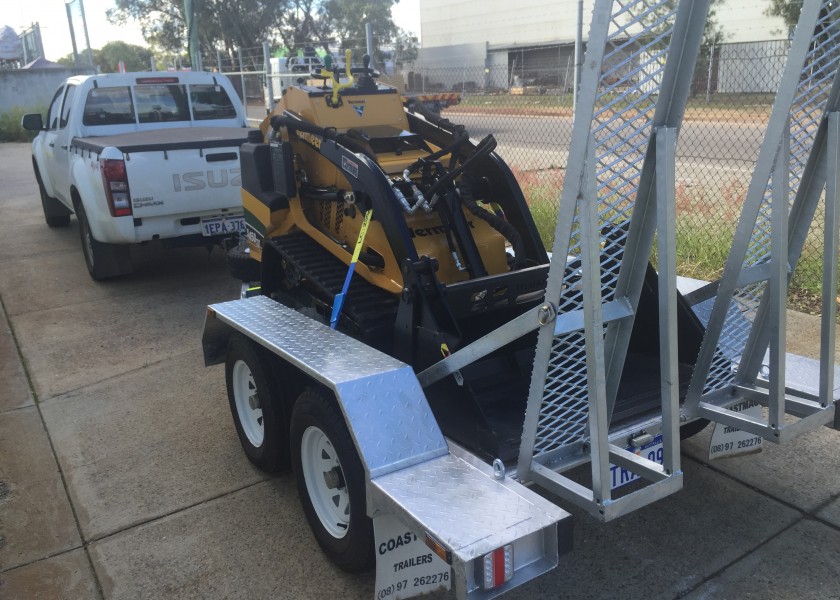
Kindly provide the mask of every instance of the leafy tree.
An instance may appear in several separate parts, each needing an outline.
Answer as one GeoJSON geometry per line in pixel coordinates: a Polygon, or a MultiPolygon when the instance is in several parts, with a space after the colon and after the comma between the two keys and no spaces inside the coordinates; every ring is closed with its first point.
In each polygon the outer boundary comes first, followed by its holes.
{"type": "MultiPolygon", "coordinates": [[[[700,45],[707,46],[712,46],[722,43],[725,39],[726,35],[720,25],[717,18],[717,8],[725,0],[710,0],[709,7],[702,40],[700,45]]],[[[642,21],[643,24],[651,28],[651,33],[656,34],[661,33],[667,25],[662,18],[667,14],[675,10],[678,4],[678,0],[671,0],[664,3],[659,7],[651,11],[642,21]]]]}
{"type": "Polygon", "coordinates": [[[324,0],[294,0],[278,22],[278,35],[284,46],[293,49],[299,49],[306,45],[316,44],[329,52],[329,45],[333,37],[333,32],[328,22],[324,0]]]}
{"type": "Polygon", "coordinates": [[[152,56],[152,51],[148,48],[119,41],[113,41],[104,45],[99,51],[98,60],[96,64],[100,71],[105,73],[112,72],[118,72],[120,60],[124,63],[126,71],[144,71],[150,69],[150,59],[152,56]]]}
{"type": "Polygon", "coordinates": [[[769,5],[765,12],[769,16],[781,17],[791,32],[798,22],[802,6],[802,0],[769,0],[769,5]]]}
{"type": "Polygon", "coordinates": [[[718,20],[717,8],[724,0],[711,0],[709,6],[708,14],[701,44],[707,46],[712,46],[720,44],[725,41],[726,36],[718,20]]]}
{"type": "MultiPolygon", "coordinates": [[[[266,39],[270,39],[283,19],[283,15],[288,9],[290,3],[285,0],[194,0],[194,6],[198,21],[200,45],[203,51],[209,52],[220,46],[226,50],[231,51],[238,47],[251,47],[266,39]]],[[[111,23],[122,25],[131,20],[138,21],[145,40],[163,50],[175,52],[187,46],[186,31],[186,19],[183,0],[115,0],[116,6],[106,12],[111,23]]]]}
{"type": "MultiPolygon", "coordinates": [[[[101,73],[113,73],[119,71],[119,62],[123,61],[126,71],[146,71],[150,69],[150,60],[153,54],[151,49],[121,41],[113,41],[106,44],[100,49],[92,49],[94,67],[101,73]]],[[[75,66],[73,54],[71,53],[58,59],[58,63],[69,66],[75,66]]],[[[87,66],[87,57],[84,51],[79,53],[79,65],[87,66]]]]}
{"type": "Polygon", "coordinates": [[[366,23],[371,23],[372,29],[377,39],[389,41],[397,37],[398,30],[391,17],[391,9],[395,0],[327,0],[324,6],[324,14],[332,30],[340,42],[342,49],[348,49],[363,50],[366,46],[366,23]]]}
{"type": "MultiPolygon", "coordinates": [[[[200,45],[204,53],[209,54],[219,47],[231,53],[238,47],[246,48],[253,47],[264,41],[283,44],[294,51],[305,46],[316,46],[327,50],[337,41],[342,48],[363,49],[365,45],[365,22],[371,22],[375,37],[381,42],[398,41],[399,30],[393,22],[390,9],[397,0],[192,0],[198,23],[200,45]]],[[[186,21],[183,0],[115,0],[116,6],[108,11],[108,19],[115,24],[124,24],[131,20],[139,22],[145,40],[163,51],[174,52],[187,47],[186,21]]],[[[403,43],[409,55],[412,44],[403,43]]]]}
{"type": "MultiPolygon", "coordinates": [[[[74,62],[74,57],[72,53],[70,53],[56,60],[60,64],[72,67],[77,66],[84,67],[88,67],[87,49],[80,49],[78,53],[78,63],[74,62]]],[[[96,67],[100,64],[100,60],[99,56],[100,50],[96,49],[91,49],[91,52],[94,66],[96,67]]]]}

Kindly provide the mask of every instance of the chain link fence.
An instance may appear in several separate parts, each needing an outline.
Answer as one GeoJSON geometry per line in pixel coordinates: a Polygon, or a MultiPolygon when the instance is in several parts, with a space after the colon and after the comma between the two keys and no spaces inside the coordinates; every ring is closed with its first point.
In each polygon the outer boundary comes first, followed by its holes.
{"type": "MultiPolygon", "coordinates": [[[[238,48],[230,50],[218,50],[213,53],[202,52],[201,56],[202,70],[223,73],[228,77],[246,109],[249,118],[254,125],[263,119],[267,113],[268,101],[266,94],[266,55],[264,45],[245,48],[238,48]]],[[[280,59],[273,59],[273,70],[277,72],[280,59]]],[[[279,89],[278,83],[273,81],[275,96],[279,89]]]]}
{"type": "MultiPolygon", "coordinates": [[[[788,41],[722,44],[701,49],[677,149],[678,269],[682,275],[710,280],[721,275],[787,57],[788,41]]],[[[546,246],[553,242],[554,218],[569,152],[573,119],[574,49],[568,45],[537,49],[508,51],[507,64],[406,70],[403,77],[419,91],[427,93],[453,91],[461,94],[460,104],[442,109],[443,116],[465,126],[475,139],[492,132],[499,142],[498,152],[511,165],[525,193],[546,246]]],[[[797,308],[817,311],[822,278],[823,208],[821,204],[792,282],[790,299],[797,308]]],[[[646,77],[643,67],[638,74],[639,81],[646,77]]],[[[615,89],[617,97],[628,90],[615,89]]]]}

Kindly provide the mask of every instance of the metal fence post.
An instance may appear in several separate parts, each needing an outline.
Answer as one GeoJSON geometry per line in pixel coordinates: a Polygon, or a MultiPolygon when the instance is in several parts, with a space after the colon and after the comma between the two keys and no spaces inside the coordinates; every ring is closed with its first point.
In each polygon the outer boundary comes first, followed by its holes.
{"type": "Polygon", "coordinates": [[[265,73],[265,93],[266,97],[265,101],[266,109],[266,114],[270,114],[273,109],[274,104],[273,83],[270,56],[270,46],[268,42],[263,42],[264,67],[265,73]]]}
{"type": "Polygon", "coordinates": [[[369,22],[365,24],[366,44],[366,49],[367,53],[373,61],[373,49],[372,30],[372,26],[369,22]]]}
{"type": "Polygon", "coordinates": [[[242,55],[242,51],[241,47],[238,47],[237,50],[238,59],[240,76],[241,90],[241,98],[243,103],[247,108],[247,96],[245,84],[244,67],[242,55]]]}
{"type": "Polygon", "coordinates": [[[705,100],[706,104],[710,103],[711,88],[713,68],[715,48],[715,44],[712,44],[710,50],[708,62],[707,81],[706,97],[705,100]]]}

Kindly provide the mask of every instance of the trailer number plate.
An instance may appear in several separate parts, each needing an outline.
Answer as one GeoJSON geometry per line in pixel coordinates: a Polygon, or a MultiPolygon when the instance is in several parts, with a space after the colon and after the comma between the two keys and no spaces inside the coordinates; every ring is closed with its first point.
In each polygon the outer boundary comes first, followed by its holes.
{"type": "Polygon", "coordinates": [[[430,593],[439,590],[450,590],[452,581],[452,568],[433,552],[426,544],[423,537],[416,534],[404,525],[394,515],[386,514],[374,518],[376,562],[376,600],[389,600],[404,599],[430,593]]]}
{"type": "Polygon", "coordinates": [[[239,233],[246,233],[245,221],[243,216],[239,215],[224,216],[201,217],[202,232],[203,236],[225,235],[239,233]]]}
{"type": "MultiPolygon", "coordinates": [[[[663,437],[659,433],[653,440],[638,448],[631,447],[625,448],[629,451],[655,462],[662,464],[663,460],[663,437]]],[[[611,484],[611,489],[616,489],[640,479],[638,475],[624,468],[610,464],[611,484]]]]}

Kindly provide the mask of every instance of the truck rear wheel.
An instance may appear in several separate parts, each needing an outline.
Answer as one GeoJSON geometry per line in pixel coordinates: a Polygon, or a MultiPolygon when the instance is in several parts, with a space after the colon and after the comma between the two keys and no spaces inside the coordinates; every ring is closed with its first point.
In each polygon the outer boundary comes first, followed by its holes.
{"type": "Polygon", "coordinates": [[[262,350],[242,336],[236,335],[231,339],[228,349],[226,363],[226,386],[230,406],[237,433],[246,456],[256,466],[267,473],[276,473],[285,470],[289,463],[288,427],[283,416],[281,388],[262,350]]]}
{"type": "Polygon", "coordinates": [[[363,572],[374,566],[374,544],[372,520],[366,514],[364,470],[342,415],[335,405],[313,390],[308,389],[297,400],[292,413],[291,436],[292,461],[296,476],[299,496],[308,522],[322,550],[337,566],[348,572],[363,572]]]}
{"type": "Polygon", "coordinates": [[[82,248],[87,268],[91,277],[95,280],[99,281],[119,275],[130,273],[132,269],[129,249],[128,245],[121,245],[104,243],[95,239],[91,231],[83,204],[79,201],[76,206],[76,212],[79,225],[82,248]]]}

